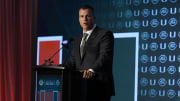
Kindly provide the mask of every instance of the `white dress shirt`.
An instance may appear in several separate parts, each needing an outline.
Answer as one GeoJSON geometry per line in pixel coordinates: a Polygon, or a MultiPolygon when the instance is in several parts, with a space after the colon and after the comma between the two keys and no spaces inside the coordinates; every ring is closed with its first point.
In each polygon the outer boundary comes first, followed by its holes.
{"type": "MultiPolygon", "coordinates": [[[[96,24],[94,24],[93,28],[85,32],[83,30],[83,33],[87,33],[88,35],[86,39],[86,42],[94,30],[96,26],[96,24]]],[[[82,44],[82,39],[81,42],[80,47],[82,44]]]]}

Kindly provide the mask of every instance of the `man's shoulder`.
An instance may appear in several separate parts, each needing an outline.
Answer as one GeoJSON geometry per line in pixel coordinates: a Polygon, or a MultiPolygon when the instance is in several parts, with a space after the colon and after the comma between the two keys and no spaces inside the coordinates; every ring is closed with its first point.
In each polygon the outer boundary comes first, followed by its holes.
{"type": "Polygon", "coordinates": [[[102,34],[103,33],[108,33],[112,34],[113,32],[109,30],[102,28],[98,26],[97,25],[96,30],[97,32],[102,34]]]}

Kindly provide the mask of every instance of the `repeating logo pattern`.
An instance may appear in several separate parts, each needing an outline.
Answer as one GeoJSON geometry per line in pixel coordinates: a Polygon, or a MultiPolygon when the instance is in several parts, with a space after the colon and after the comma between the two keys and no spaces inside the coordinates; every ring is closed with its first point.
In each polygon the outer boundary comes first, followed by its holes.
{"type": "Polygon", "coordinates": [[[117,8],[114,16],[119,20],[114,22],[113,23],[113,19],[106,21],[112,26],[102,26],[112,30],[120,32],[126,29],[125,31],[136,31],[140,32],[139,63],[139,74],[138,97],[139,101],[144,101],[143,98],[147,97],[148,101],[159,101],[161,100],[166,101],[170,101],[174,100],[180,96],[180,90],[177,89],[177,87],[180,87],[180,72],[180,55],[179,51],[180,47],[180,31],[178,27],[180,23],[180,7],[177,5],[180,5],[180,1],[176,0],[112,0],[111,7],[117,8]],[[114,23],[117,26],[113,26],[114,23]]]}
{"type": "Polygon", "coordinates": [[[143,98],[147,97],[150,101],[158,101],[163,99],[163,101],[172,101],[172,100],[180,97],[180,90],[178,90],[178,87],[180,87],[180,76],[178,76],[180,73],[180,65],[177,63],[180,63],[180,53],[179,55],[180,44],[179,37],[180,39],[180,34],[178,26],[180,23],[180,18],[179,20],[180,14],[180,8],[177,8],[176,4],[180,3],[178,0],[141,0],[141,4],[140,2],[139,5],[133,5],[131,6],[137,7],[136,6],[144,8],[142,9],[131,9],[133,13],[132,18],[134,17],[133,21],[138,20],[140,26],[135,28],[133,25],[127,27],[126,24],[124,27],[127,29],[133,28],[134,30],[139,29],[140,29],[140,47],[139,76],[139,92],[138,101],[143,101],[143,98]],[[149,4],[159,6],[159,8],[151,8],[153,7],[146,5],[149,4]],[[168,5],[168,4],[173,6],[165,6],[165,4],[168,5]]]}

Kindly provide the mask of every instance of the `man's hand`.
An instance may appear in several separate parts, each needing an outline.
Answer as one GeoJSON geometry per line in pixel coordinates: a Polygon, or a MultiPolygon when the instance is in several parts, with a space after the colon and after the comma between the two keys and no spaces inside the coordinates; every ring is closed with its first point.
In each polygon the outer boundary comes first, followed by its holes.
{"type": "Polygon", "coordinates": [[[89,79],[93,77],[94,75],[95,74],[91,71],[87,70],[82,70],[79,72],[83,72],[83,78],[85,79],[89,79]]]}

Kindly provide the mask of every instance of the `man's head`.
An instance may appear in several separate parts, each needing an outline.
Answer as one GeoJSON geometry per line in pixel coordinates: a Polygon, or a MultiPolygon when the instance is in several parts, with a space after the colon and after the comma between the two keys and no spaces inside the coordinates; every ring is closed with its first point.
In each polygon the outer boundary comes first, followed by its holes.
{"type": "Polygon", "coordinates": [[[87,5],[82,6],[79,10],[79,20],[80,24],[83,29],[84,32],[85,30],[85,32],[91,29],[92,29],[92,28],[95,23],[96,16],[95,18],[94,14],[94,10],[91,6],[87,5]]]}

